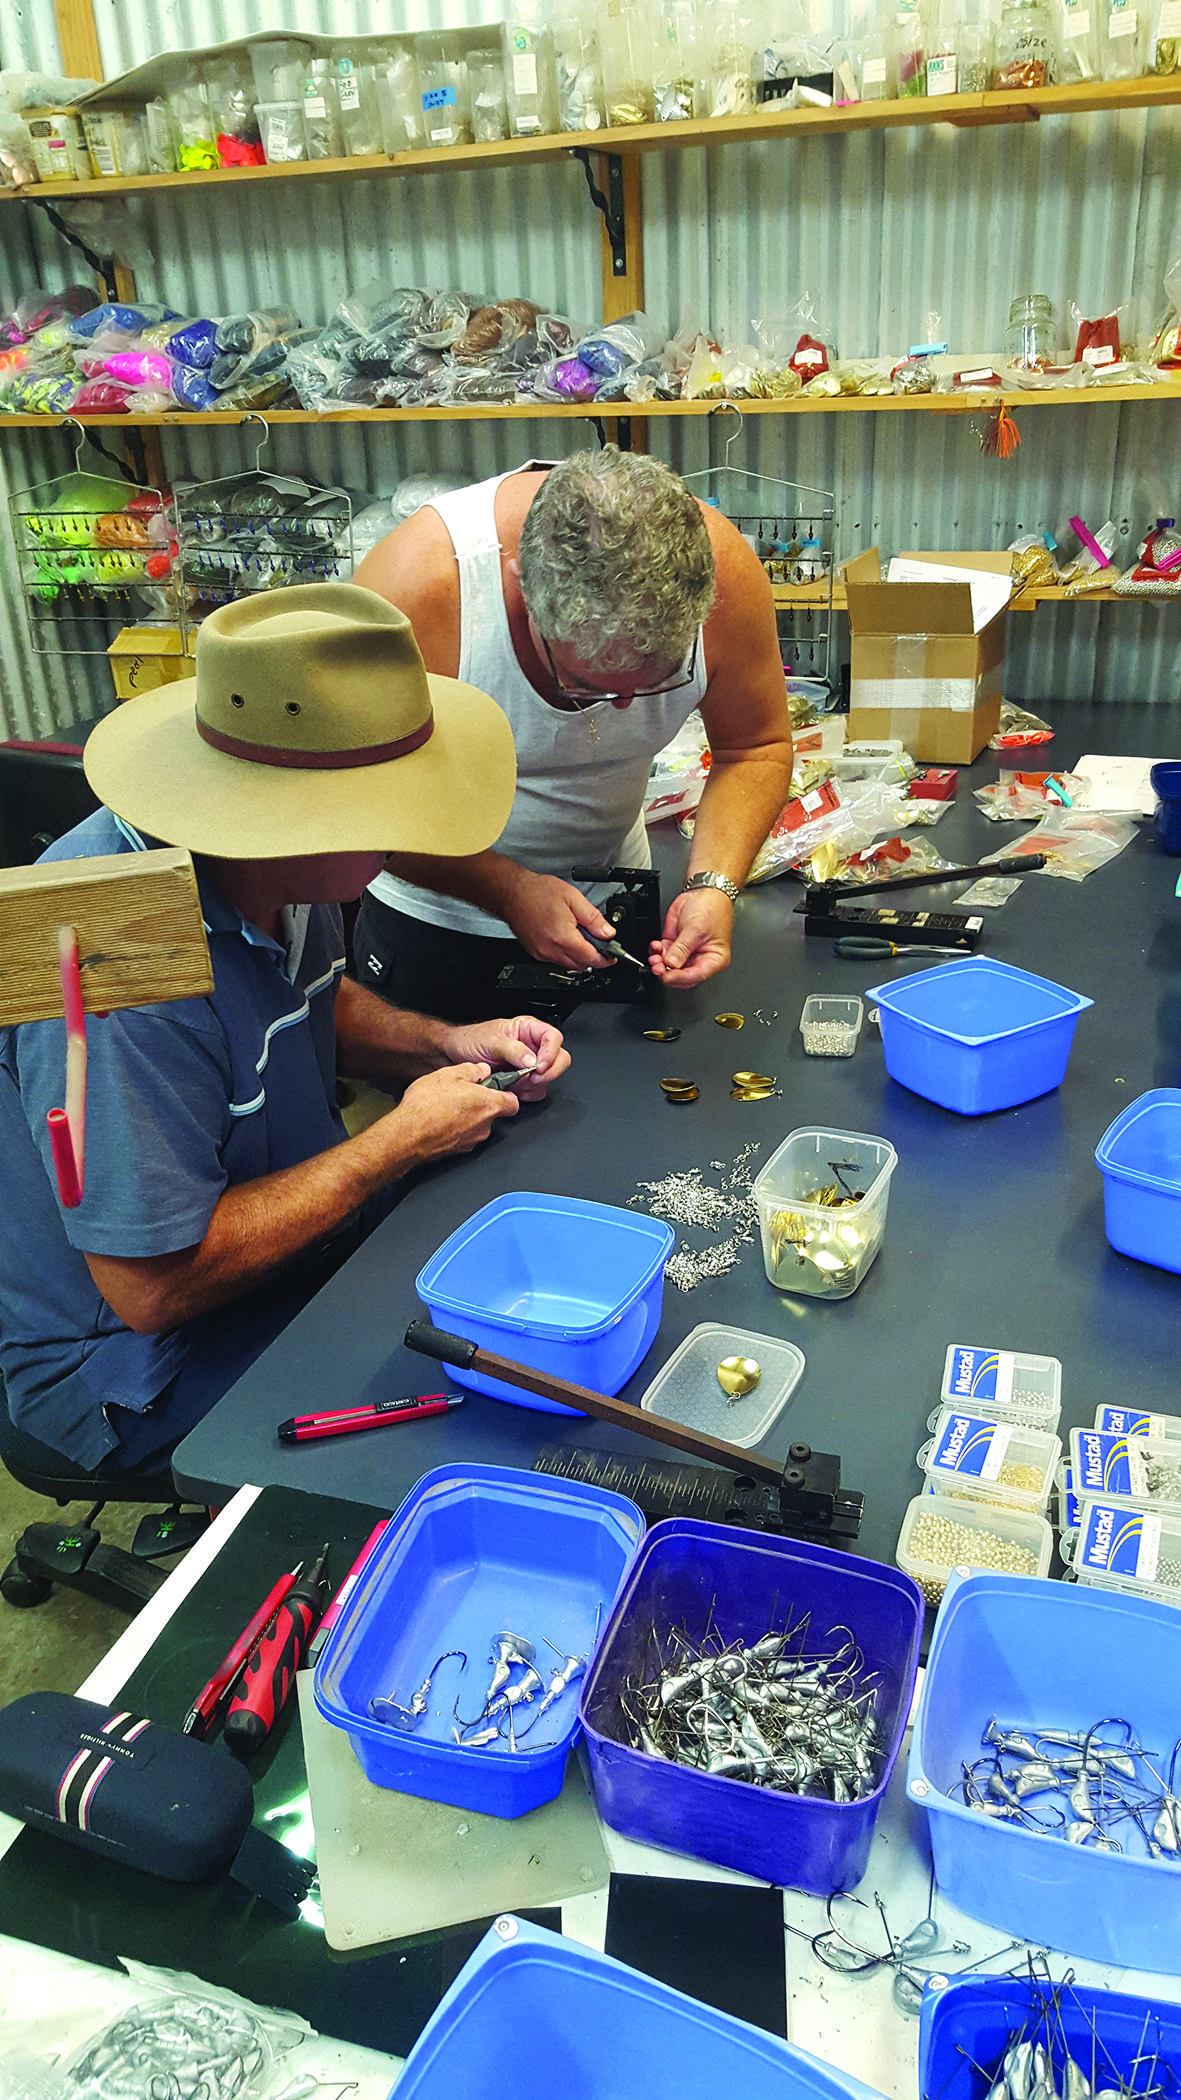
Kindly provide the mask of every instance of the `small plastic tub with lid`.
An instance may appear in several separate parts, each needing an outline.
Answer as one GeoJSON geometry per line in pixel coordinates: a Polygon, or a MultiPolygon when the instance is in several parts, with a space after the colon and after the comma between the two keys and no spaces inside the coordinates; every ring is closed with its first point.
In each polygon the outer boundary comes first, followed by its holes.
{"type": "Polygon", "coordinates": [[[1092,1429],[1071,1430],[1070,1453],[1075,1493],[1082,1499],[1103,1499],[1127,1510],[1175,1508],[1181,1515],[1181,1450],[1175,1441],[1137,1434],[1123,1435],[1092,1429]]]}
{"type": "Polygon", "coordinates": [[[1065,1545],[1069,1535],[1077,1531],[1081,1522],[1081,1503],[1073,1488],[1073,1474],[1069,1457],[1064,1457],[1057,1468],[1056,1477],[1057,1509],[1057,1521],[1061,1539],[1060,1549],[1064,1562],[1070,1558],[1065,1545]]]}
{"type": "Polygon", "coordinates": [[[917,1455],[929,1485],[938,1494],[1010,1505],[1044,1513],[1063,1451],[1057,1435],[953,1408],[942,1409],[933,1436],[917,1455]]]}
{"type": "Polygon", "coordinates": [[[855,1292],[879,1251],[884,1233],[891,1175],[898,1161],[894,1147],[884,1138],[809,1126],[789,1134],[753,1182],[766,1274],[775,1288],[795,1294],[838,1299],[855,1292]],[[826,1204],[816,1200],[822,1192],[830,1197],[826,1204]]]}
{"type": "Polygon", "coordinates": [[[1181,1509],[1157,1513],[1146,1510],[1130,1511],[1111,1502],[1087,1499],[1082,1502],[1080,1528],[1063,1542],[1063,1554],[1078,1584],[1158,1599],[1181,1607],[1181,1509]]]}
{"type": "Polygon", "coordinates": [[[1140,1435],[1166,1441],[1181,1441],[1181,1416],[1162,1414],[1108,1404],[1101,1404],[1096,1407],[1094,1423],[1095,1430],[1122,1435],[1140,1435]]]}
{"type": "Polygon", "coordinates": [[[714,1322],[697,1325],[665,1363],[640,1400],[642,1410],[665,1417],[706,1434],[721,1437],[745,1450],[763,1441],[794,1391],[806,1365],[803,1352],[792,1342],[714,1322]],[[731,1399],[719,1382],[718,1367],[728,1358],[745,1358],[759,1366],[759,1379],[750,1391],[731,1399]]]}
{"type": "Polygon", "coordinates": [[[1057,1429],[1061,1411],[1061,1364],[1057,1359],[1007,1350],[983,1348],[952,1343],[947,1349],[940,1397],[945,1406],[970,1406],[977,1412],[1051,1432],[1057,1429]]]}
{"type": "Polygon", "coordinates": [[[915,1497],[906,1509],[895,1554],[896,1565],[914,1579],[928,1602],[938,1607],[950,1576],[957,1568],[1044,1577],[1048,1574],[1053,1547],[1052,1529],[1044,1517],[1034,1512],[926,1492],[915,1497]]]}
{"type": "Polygon", "coordinates": [[[847,1057],[855,1053],[863,1017],[863,1001],[857,996],[812,994],[805,999],[801,1015],[800,1028],[805,1055],[824,1057],[847,1057]]]}

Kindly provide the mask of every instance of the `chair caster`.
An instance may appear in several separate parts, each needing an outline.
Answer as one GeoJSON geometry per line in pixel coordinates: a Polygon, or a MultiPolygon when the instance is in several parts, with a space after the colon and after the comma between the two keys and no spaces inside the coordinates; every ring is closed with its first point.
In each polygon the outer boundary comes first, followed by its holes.
{"type": "Polygon", "coordinates": [[[43,1603],[52,1594],[53,1584],[49,1581],[38,1578],[27,1573],[14,1558],[0,1575],[0,1595],[8,1605],[18,1609],[30,1609],[43,1603]]]}

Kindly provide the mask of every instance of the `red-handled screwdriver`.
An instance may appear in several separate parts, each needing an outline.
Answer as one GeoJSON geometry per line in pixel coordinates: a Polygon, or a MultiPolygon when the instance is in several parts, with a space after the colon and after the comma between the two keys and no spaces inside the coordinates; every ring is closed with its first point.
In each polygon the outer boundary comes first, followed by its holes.
{"type": "Polygon", "coordinates": [[[325,1571],[329,1549],[327,1543],[311,1569],[282,1599],[270,1627],[247,1661],[227,1713],[224,1726],[225,1741],[235,1755],[245,1758],[254,1754],[264,1742],[291,1691],[324,1605],[325,1571]]]}

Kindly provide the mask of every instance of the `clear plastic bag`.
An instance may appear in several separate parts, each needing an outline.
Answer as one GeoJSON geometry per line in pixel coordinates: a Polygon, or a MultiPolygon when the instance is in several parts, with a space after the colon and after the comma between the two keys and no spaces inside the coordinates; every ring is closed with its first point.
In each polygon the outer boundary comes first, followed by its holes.
{"type": "Polygon", "coordinates": [[[1002,774],[999,779],[973,791],[973,797],[984,816],[992,821],[1040,821],[1049,810],[1070,808],[1090,786],[1086,777],[1068,773],[1034,776],[1002,774]]]}
{"type": "Polygon", "coordinates": [[[654,115],[657,122],[681,121],[697,115],[703,98],[701,86],[703,23],[694,0],[653,0],[654,11],[653,74],[654,115]]]}
{"type": "Polygon", "coordinates": [[[1046,867],[1032,871],[1078,882],[1117,856],[1136,834],[1137,827],[1133,819],[1080,809],[1046,816],[1031,832],[984,857],[984,861],[1019,860],[1038,854],[1046,855],[1046,867]]]}
{"type": "Polygon", "coordinates": [[[1143,51],[1146,40],[1145,0],[1098,0],[1099,20],[1099,49],[1101,77],[1106,81],[1137,78],[1143,70],[1143,51]]]}
{"type": "Polygon", "coordinates": [[[377,99],[383,151],[388,154],[419,150],[426,144],[417,59],[413,46],[397,45],[391,50],[387,62],[374,68],[374,86],[377,99]]]}
{"type": "Polygon", "coordinates": [[[681,817],[698,806],[708,776],[710,757],[705,729],[699,712],[694,710],[668,745],[662,748],[653,760],[644,803],[645,824],[652,824],[670,817],[681,817]]]}
{"type": "Polygon", "coordinates": [[[182,171],[207,170],[219,165],[212,116],[203,79],[196,75],[174,80],[169,88],[167,98],[178,168],[182,171]]]}
{"type": "Polygon", "coordinates": [[[583,0],[583,4],[559,7],[554,16],[553,32],[559,124],[566,131],[598,130],[606,123],[604,91],[596,15],[591,0],[583,0]]]}
{"type": "Polygon", "coordinates": [[[475,365],[516,343],[534,329],[539,310],[531,301],[510,299],[478,308],[469,317],[462,335],[454,344],[451,353],[456,362],[475,365]]]}
{"type": "Polygon", "coordinates": [[[510,138],[556,132],[558,127],[553,38],[549,25],[547,0],[506,0],[503,39],[506,95],[510,138]]]}
{"type": "Polygon", "coordinates": [[[760,16],[749,0],[714,0],[705,12],[704,85],[701,115],[720,116],[749,112],[757,106],[756,79],[761,79],[762,56],[760,16]]]}
{"type": "Polygon", "coordinates": [[[1148,72],[1159,75],[1168,75],[1181,70],[1181,0],[1155,0],[1152,10],[1146,62],[1148,72]]]}
{"type": "Polygon", "coordinates": [[[509,125],[503,55],[500,51],[493,53],[473,52],[468,55],[467,68],[471,113],[471,129],[475,143],[490,143],[509,137],[509,125]]]}
{"type": "Polygon", "coordinates": [[[156,2084],[172,2092],[231,2086],[238,2100],[258,2100],[282,2059],[315,2031],[300,2017],[275,2008],[264,2008],[189,1974],[150,1967],[123,1957],[122,1965],[137,1988],[137,1999],[74,2052],[64,2066],[68,2100],[141,2100],[156,2084]]]}
{"type": "Polygon", "coordinates": [[[302,98],[308,158],[312,160],[340,158],[344,156],[344,143],[337,94],[335,68],[330,58],[314,57],[309,59],[302,75],[302,98]]]}
{"type": "Polygon", "coordinates": [[[262,164],[263,156],[255,110],[256,99],[251,70],[245,59],[232,53],[206,62],[206,80],[219,164],[225,166],[262,164]]]}
{"type": "Polygon", "coordinates": [[[1042,534],[1021,535],[1011,544],[1008,551],[1013,555],[1013,576],[1022,588],[1050,587],[1060,580],[1053,554],[1042,534]]]}
{"type": "Polygon", "coordinates": [[[907,797],[897,788],[872,784],[847,801],[841,800],[834,785],[825,790],[826,809],[802,823],[795,822],[799,810],[785,809],[757,854],[746,883],[753,885],[769,880],[789,869],[811,863],[818,854],[823,856],[822,868],[812,879],[832,881],[835,869],[862,847],[907,821],[904,810],[907,797]],[[835,794],[836,806],[830,806],[835,794]]]}
{"type": "Polygon", "coordinates": [[[989,748],[1000,750],[1043,744],[1052,740],[1055,732],[1045,721],[1012,702],[1002,701],[999,729],[990,740],[989,748]]]}
{"type": "Polygon", "coordinates": [[[652,122],[655,114],[654,83],[656,67],[654,20],[648,0],[601,0],[598,16],[599,43],[608,127],[617,127],[652,122]]]}
{"type": "Polygon", "coordinates": [[[1126,305],[1115,308],[1097,319],[1088,319],[1073,300],[1068,308],[1076,331],[1073,362],[1085,364],[1097,370],[1121,361],[1125,354],[1129,311],[1126,305]]]}
{"type": "Polygon", "coordinates": [[[1053,0],[1056,38],[1056,79],[1063,84],[1087,82],[1099,78],[1098,43],[1098,25],[1103,0],[1053,0]]]}
{"type": "Polygon", "coordinates": [[[381,124],[374,64],[370,62],[361,62],[351,47],[341,46],[334,53],[337,101],[346,156],[375,155],[382,151],[381,124]]]}

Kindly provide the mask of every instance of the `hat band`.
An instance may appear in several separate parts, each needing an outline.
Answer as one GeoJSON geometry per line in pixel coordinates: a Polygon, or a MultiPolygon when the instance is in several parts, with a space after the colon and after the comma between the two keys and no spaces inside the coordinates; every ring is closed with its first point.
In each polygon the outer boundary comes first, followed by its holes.
{"type": "Polygon", "coordinates": [[[387,743],[334,751],[300,750],[268,746],[236,738],[214,729],[197,716],[196,724],[199,735],[211,746],[231,756],[274,767],[307,770],[339,770],[382,764],[413,752],[429,741],[434,729],[433,713],[429,713],[423,724],[408,735],[387,743]]]}

